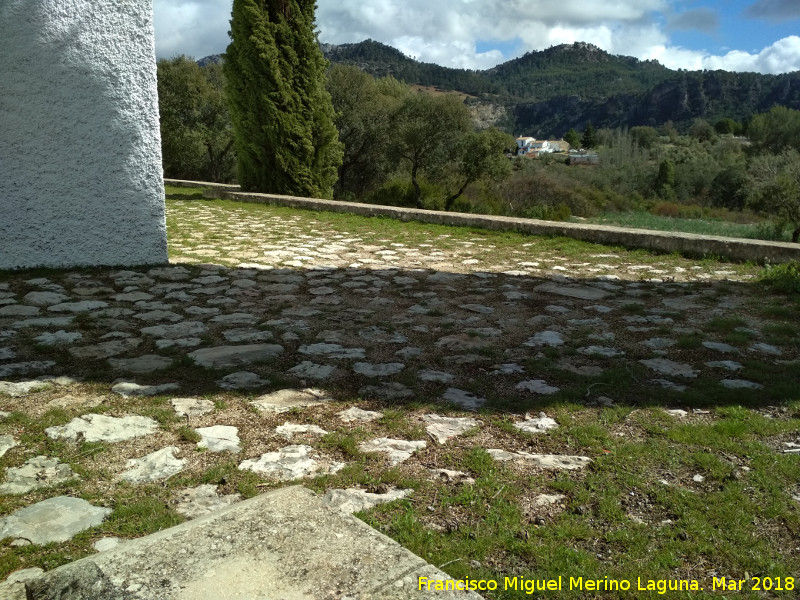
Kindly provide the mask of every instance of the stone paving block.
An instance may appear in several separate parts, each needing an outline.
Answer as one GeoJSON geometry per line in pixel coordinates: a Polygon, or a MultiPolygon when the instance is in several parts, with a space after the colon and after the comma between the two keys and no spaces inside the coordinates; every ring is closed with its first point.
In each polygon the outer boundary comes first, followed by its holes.
{"type": "Polygon", "coordinates": [[[127,541],[115,548],[54,569],[29,583],[31,597],[35,600],[53,598],[63,590],[69,590],[71,600],[116,600],[130,597],[133,588],[137,598],[165,600],[197,600],[247,598],[306,600],[328,600],[333,597],[357,600],[426,600],[432,597],[445,600],[481,600],[478,594],[460,592],[434,593],[419,589],[419,576],[443,581],[450,578],[363,522],[327,507],[310,491],[300,487],[289,487],[270,492],[140,539],[127,541]]]}

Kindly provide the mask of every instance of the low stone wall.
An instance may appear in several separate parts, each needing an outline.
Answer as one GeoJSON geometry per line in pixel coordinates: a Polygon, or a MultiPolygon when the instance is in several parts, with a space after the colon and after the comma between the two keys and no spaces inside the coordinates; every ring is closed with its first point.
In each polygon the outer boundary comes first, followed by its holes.
{"type": "Polygon", "coordinates": [[[208,188],[207,197],[320,211],[340,212],[372,217],[381,216],[401,220],[453,226],[463,226],[502,231],[513,231],[533,235],[568,237],[594,243],[643,249],[664,253],[678,252],[686,256],[701,257],[713,256],[735,261],[777,264],[800,259],[800,244],[723,237],[674,232],[664,232],[589,224],[553,222],[531,219],[437,211],[276,195],[239,192],[238,186],[178,180],[164,180],[167,185],[208,188]]]}

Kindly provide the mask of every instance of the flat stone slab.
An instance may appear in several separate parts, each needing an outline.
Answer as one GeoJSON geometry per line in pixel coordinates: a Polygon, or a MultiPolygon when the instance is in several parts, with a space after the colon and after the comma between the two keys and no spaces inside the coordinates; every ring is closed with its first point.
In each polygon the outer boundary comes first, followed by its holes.
{"type": "Polygon", "coordinates": [[[271,331],[260,330],[249,328],[240,328],[238,329],[234,329],[223,332],[223,337],[229,342],[236,343],[247,342],[251,343],[258,342],[272,341],[274,337],[271,331]]]}
{"type": "Polygon", "coordinates": [[[588,464],[592,462],[592,458],[581,456],[536,454],[531,454],[524,452],[510,452],[499,449],[488,449],[487,451],[494,459],[502,462],[507,461],[521,462],[548,469],[561,470],[579,470],[585,468],[588,464]]]}
{"type": "Polygon", "coordinates": [[[174,398],[170,401],[177,415],[190,418],[202,416],[213,411],[215,407],[214,402],[207,399],[189,397],[181,398],[174,398]]]}
{"type": "Polygon", "coordinates": [[[714,368],[719,368],[734,372],[743,369],[743,365],[741,363],[734,361],[727,360],[725,361],[711,361],[704,363],[708,366],[714,368]]]}
{"type": "Polygon", "coordinates": [[[284,350],[282,346],[273,344],[249,344],[251,345],[221,346],[197,350],[188,354],[197,365],[212,368],[232,367],[246,365],[271,359],[281,354],[284,350]]]}
{"type": "Polygon", "coordinates": [[[658,358],[656,359],[642,360],[638,361],[656,372],[666,375],[677,376],[688,378],[697,378],[698,372],[692,369],[690,365],[678,363],[668,359],[658,358]]]}
{"type": "Polygon", "coordinates": [[[369,377],[383,377],[393,375],[401,372],[406,366],[402,363],[388,363],[376,364],[359,362],[353,365],[353,370],[355,373],[369,377]]]}
{"type": "Polygon", "coordinates": [[[422,381],[440,383],[450,383],[454,379],[454,375],[446,372],[426,369],[418,372],[418,378],[422,381]]]}
{"type": "Polygon", "coordinates": [[[205,333],[208,329],[204,323],[197,321],[185,321],[169,325],[159,325],[147,327],[141,329],[142,334],[164,339],[177,339],[197,336],[205,333]]]}
{"type": "Polygon", "coordinates": [[[311,476],[335,473],[346,465],[343,463],[335,462],[319,454],[312,447],[305,445],[289,445],[275,452],[264,453],[257,459],[249,459],[244,461],[237,467],[241,470],[250,470],[256,473],[281,481],[289,481],[311,476]]]}
{"type": "Polygon", "coordinates": [[[276,434],[290,440],[294,435],[299,434],[326,435],[328,432],[316,425],[310,424],[302,424],[284,423],[284,424],[275,428],[276,434]]]}
{"type": "Polygon", "coordinates": [[[0,393],[8,395],[15,398],[18,397],[23,397],[35,392],[47,390],[52,386],[48,381],[33,380],[32,381],[12,382],[0,381],[0,393]]]}
{"type": "Polygon", "coordinates": [[[113,369],[129,373],[144,374],[170,367],[173,363],[173,359],[157,355],[145,355],[134,358],[120,359],[107,359],[113,369]]]}
{"type": "Polygon", "coordinates": [[[703,347],[723,353],[741,354],[739,349],[735,347],[728,344],[718,342],[704,341],[702,344],[703,347]]]}
{"type": "Polygon", "coordinates": [[[537,347],[544,346],[555,347],[564,345],[565,341],[563,337],[560,333],[553,331],[543,331],[537,333],[526,341],[523,345],[531,347],[537,347]]]}
{"type": "Polygon", "coordinates": [[[189,519],[193,519],[213,513],[242,500],[241,495],[237,493],[228,495],[219,495],[216,486],[211,484],[204,484],[196,487],[184,489],[175,504],[175,511],[189,519]]]}
{"type": "Polygon", "coordinates": [[[538,434],[558,427],[558,423],[554,419],[547,417],[544,413],[540,413],[536,418],[527,418],[527,420],[519,423],[515,423],[514,427],[527,433],[538,434]]]}
{"type": "Polygon", "coordinates": [[[458,306],[460,308],[468,311],[486,315],[491,314],[495,312],[494,308],[478,304],[466,304],[458,306]]]}
{"type": "Polygon", "coordinates": [[[25,295],[23,299],[27,304],[31,304],[37,306],[48,306],[62,303],[69,298],[67,295],[56,292],[46,292],[34,291],[25,295]]]}
{"type": "Polygon", "coordinates": [[[61,313],[65,312],[70,313],[82,313],[97,310],[108,307],[107,303],[103,301],[87,300],[83,301],[64,303],[53,305],[48,307],[48,311],[53,312],[61,313]]]}
{"type": "Polygon", "coordinates": [[[0,435],[0,457],[4,456],[9,450],[19,445],[19,442],[14,439],[12,435],[8,434],[0,435]]]}
{"type": "Polygon", "coordinates": [[[84,360],[96,360],[108,358],[119,355],[134,349],[142,343],[142,339],[138,338],[123,338],[100,343],[95,345],[69,348],[69,352],[73,357],[84,360]]]}
{"type": "Polygon", "coordinates": [[[559,387],[550,386],[543,380],[528,380],[518,383],[515,387],[515,389],[543,395],[551,395],[560,391],[559,387]]]}
{"type": "Polygon", "coordinates": [[[410,441],[387,438],[377,438],[361,443],[358,448],[363,452],[381,452],[387,454],[391,465],[396,465],[408,459],[415,451],[427,447],[426,441],[410,441]]]}
{"type": "Polygon", "coordinates": [[[297,389],[286,389],[261,396],[251,401],[251,405],[259,410],[267,412],[278,413],[288,412],[293,409],[315,406],[329,402],[333,400],[327,393],[322,390],[311,388],[299,390],[297,389]]]}
{"type": "Polygon", "coordinates": [[[783,352],[778,348],[772,345],[764,343],[757,343],[750,346],[749,349],[755,352],[759,352],[776,356],[782,356],[783,352]]]}
{"type": "Polygon", "coordinates": [[[358,422],[370,422],[383,417],[382,413],[375,411],[369,411],[361,409],[357,407],[352,407],[344,411],[338,413],[339,418],[346,423],[357,421],[358,422]]]}
{"type": "Polygon", "coordinates": [[[624,356],[625,352],[611,347],[601,346],[596,346],[592,346],[577,348],[577,352],[583,355],[590,356],[600,356],[606,358],[611,358],[619,356],[624,356]]]}
{"type": "Polygon", "coordinates": [[[78,498],[59,496],[28,506],[0,519],[0,538],[10,537],[35,544],[42,545],[52,542],[65,542],[81,531],[99,525],[112,512],[111,508],[96,507],[84,500],[78,498]]]}
{"type": "Polygon", "coordinates": [[[324,380],[331,376],[335,369],[335,366],[317,364],[310,361],[304,361],[292,368],[287,371],[287,372],[298,377],[307,378],[317,380],[324,380]]]}
{"type": "Polygon", "coordinates": [[[347,515],[370,509],[377,505],[390,502],[404,498],[414,490],[410,489],[391,489],[381,494],[368,492],[364,490],[355,488],[350,488],[346,489],[333,489],[326,492],[322,499],[323,503],[335,510],[347,515]]]}
{"type": "Polygon", "coordinates": [[[44,372],[50,369],[57,364],[53,361],[28,361],[28,362],[4,364],[0,365],[0,377],[5,377],[17,374],[25,374],[35,372],[44,372]]]}
{"type": "Polygon", "coordinates": [[[83,338],[82,334],[78,332],[67,332],[63,330],[60,330],[56,332],[45,332],[33,339],[36,343],[49,346],[69,345],[83,338]]]}
{"type": "Polygon", "coordinates": [[[99,414],[88,414],[75,418],[66,425],[47,428],[45,432],[52,439],[64,439],[75,441],[81,439],[87,442],[119,442],[151,434],[158,430],[158,425],[156,421],[148,417],[138,416],[115,417],[99,414]]]}
{"type": "Polygon", "coordinates": [[[269,381],[263,379],[253,372],[241,371],[224,376],[217,384],[222,389],[234,390],[243,389],[256,389],[265,385],[269,385],[269,381]]]}
{"type": "Polygon", "coordinates": [[[216,425],[208,427],[194,429],[202,438],[197,444],[197,448],[205,448],[212,452],[222,452],[227,451],[237,453],[241,451],[240,442],[238,435],[238,430],[235,426],[216,425]]]}
{"type": "Polygon", "coordinates": [[[471,429],[480,425],[477,420],[470,418],[447,417],[434,414],[422,415],[422,419],[427,425],[426,430],[430,436],[434,438],[439,444],[444,444],[449,439],[462,434],[471,429]]]}
{"type": "Polygon", "coordinates": [[[145,483],[167,478],[183,470],[187,461],[174,456],[180,450],[174,446],[169,446],[140,458],[129,460],[127,464],[128,470],[121,474],[120,478],[131,483],[145,483]]]}
{"type": "Polygon", "coordinates": [[[535,291],[549,293],[561,296],[593,301],[599,300],[607,297],[611,294],[607,292],[596,288],[585,286],[560,284],[549,282],[534,287],[535,291]]]}
{"type": "Polygon", "coordinates": [[[0,494],[23,494],[35,489],[56,485],[77,477],[68,464],[62,463],[56,458],[51,458],[41,455],[29,459],[20,467],[6,469],[6,482],[0,486],[0,494]]]}
{"type": "Polygon", "coordinates": [[[758,383],[746,380],[734,379],[723,379],[720,383],[728,389],[764,389],[763,385],[758,383]]]}
{"type": "MultiPolygon", "coordinates": [[[[335,597],[344,598],[347,593],[355,600],[430,600],[431,592],[419,589],[419,577],[446,581],[449,577],[359,520],[326,507],[319,497],[302,487],[288,487],[260,495],[207,515],[143,538],[128,541],[116,548],[49,571],[30,584],[32,597],[37,599],[54,598],[63,590],[69,590],[71,600],[107,600],[131,597],[133,587],[137,598],[165,600],[201,600],[231,598],[305,600],[330,600],[332,590],[340,590],[335,597]]],[[[434,593],[435,598],[481,600],[478,594],[452,591],[434,593]]]]}
{"type": "Polygon", "coordinates": [[[122,381],[116,383],[112,386],[111,391],[124,397],[147,396],[154,396],[163,394],[179,389],[179,384],[175,383],[171,383],[156,385],[140,385],[134,382],[122,381]]]}
{"type": "Polygon", "coordinates": [[[313,344],[300,346],[298,350],[301,354],[305,354],[315,356],[325,356],[329,358],[348,359],[364,359],[366,355],[366,351],[362,348],[347,348],[335,343],[317,343],[313,344]]]}
{"type": "Polygon", "coordinates": [[[447,402],[453,403],[466,410],[476,410],[480,408],[486,403],[486,399],[478,397],[470,392],[456,388],[448,388],[443,395],[442,398],[447,402]]]}

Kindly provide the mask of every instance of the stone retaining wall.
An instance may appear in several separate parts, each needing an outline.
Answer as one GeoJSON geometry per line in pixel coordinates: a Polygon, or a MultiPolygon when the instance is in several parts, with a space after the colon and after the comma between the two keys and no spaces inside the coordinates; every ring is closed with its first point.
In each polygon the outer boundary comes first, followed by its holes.
{"type": "Polygon", "coordinates": [[[164,180],[167,185],[208,189],[207,197],[320,211],[340,212],[373,217],[377,216],[442,225],[472,227],[502,231],[512,231],[534,235],[563,236],[594,243],[644,249],[664,253],[678,252],[686,256],[705,257],[713,256],[735,261],[777,264],[800,259],[800,244],[673,232],[665,232],[591,224],[554,222],[531,219],[437,211],[276,195],[238,192],[238,186],[178,180],[164,180]]]}

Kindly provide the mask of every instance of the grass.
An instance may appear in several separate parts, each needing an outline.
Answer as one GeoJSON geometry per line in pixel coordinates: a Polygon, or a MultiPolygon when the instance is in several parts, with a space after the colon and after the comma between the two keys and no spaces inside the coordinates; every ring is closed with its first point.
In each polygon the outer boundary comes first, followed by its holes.
{"type": "Polygon", "coordinates": [[[580,219],[582,223],[594,223],[606,225],[613,225],[630,228],[689,233],[703,235],[790,242],[790,236],[788,231],[782,231],[778,236],[772,223],[754,223],[748,224],[731,222],[720,219],[682,218],[654,215],[645,211],[631,211],[629,212],[612,212],[586,219],[580,219]]]}

